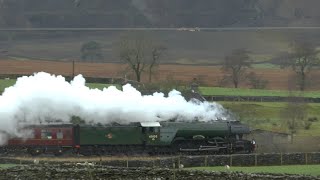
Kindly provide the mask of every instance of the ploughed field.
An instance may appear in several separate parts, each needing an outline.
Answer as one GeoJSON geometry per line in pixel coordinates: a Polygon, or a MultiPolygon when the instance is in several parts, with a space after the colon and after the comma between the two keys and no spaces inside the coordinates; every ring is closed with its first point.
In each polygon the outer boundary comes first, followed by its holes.
{"type": "MultiPolygon", "coordinates": [[[[224,75],[224,74],[221,70],[220,66],[194,65],[161,64],[153,77],[153,82],[160,82],[167,81],[168,79],[186,82],[190,84],[195,77],[200,81],[202,86],[218,86],[218,83],[224,75]]],[[[73,66],[72,62],[43,61],[31,60],[2,60],[0,63],[0,70],[1,74],[31,74],[35,72],[43,71],[59,75],[72,76],[73,72],[73,66]]],[[[125,64],[107,63],[85,63],[75,62],[74,71],[75,74],[81,74],[87,77],[121,78],[124,78],[126,73],[128,78],[133,79],[127,69],[125,64]]],[[[267,89],[282,90],[288,90],[289,79],[293,73],[290,69],[268,68],[254,68],[250,70],[253,71],[268,81],[267,89]]],[[[320,88],[320,83],[317,82],[317,79],[313,79],[310,90],[316,90],[320,88]]],[[[146,74],[142,75],[142,82],[147,82],[148,76],[149,75],[146,74]]],[[[316,72],[312,76],[319,78],[320,72],[316,72]]],[[[247,87],[246,83],[243,83],[239,86],[245,88],[247,87]]]]}

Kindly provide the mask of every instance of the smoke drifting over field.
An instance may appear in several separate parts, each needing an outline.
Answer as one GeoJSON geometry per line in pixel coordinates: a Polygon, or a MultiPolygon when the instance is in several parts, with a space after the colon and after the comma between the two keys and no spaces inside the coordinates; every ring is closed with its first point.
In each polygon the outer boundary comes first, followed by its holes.
{"type": "MultiPolygon", "coordinates": [[[[214,103],[205,102],[201,103],[187,102],[178,91],[174,90],[169,93],[167,98],[163,93],[155,93],[152,95],[143,95],[129,84],[124,86],[122,91],[113,86],[102,90],[92,89],[85,86],[85,79],[80,75],[76,76],[70,83],[66,81],[64,77],[52,75],[44,72],[40,72],[28,77],[26,76],[19,78],[14,86],[7,88],[0,98],[0,132],[5,132],[14,135],[19,136],[18,130],[21,124],[35,124],[44,123],[49,120],[59,120],[69,123],[71,116],[77,116],[91,123],[100,123],[104,124],[112,122],[125,123],[147,121],[163,121],[173,119],[180,121],[191,121],[196,119],[200,121],[208,121],[220,119],[224,119],[224,113],[225,111],[221,105],[214,103]]],[[[0,143],[3,143],[3,136],[0,136],[0,143]]]]}

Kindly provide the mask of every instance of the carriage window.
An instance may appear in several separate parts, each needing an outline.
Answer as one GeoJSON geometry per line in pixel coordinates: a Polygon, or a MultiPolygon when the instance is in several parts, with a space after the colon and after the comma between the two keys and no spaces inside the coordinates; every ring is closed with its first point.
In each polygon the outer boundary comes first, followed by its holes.
{"type": "Polygon", "coordinates": [[[41,132],[41,139],[52,139],[52,135],[50,130],[44,129],[42,129],[41,132]]]}
{"type": "Polygon", "coordinates": [[[57,133],[57,139],[63,139],[63,134],[60,128],[57,133]]]}
{"type": "Polygon", "coordinates": [[[46,134],[47,134],[46,130],[41,130],[41,139],[46,139],[46,134]]]}
{"type": "Polygon", "coordinates": [[[33,128],[30,132],[30,138],[34,139],[35,137],[35,130],[33,128]]]}
{"type": "Polygon", "coordinates": [[[19,133],[27,135],[26,136],[26,138],[33,139],[35,138],[35,129],[22,129],[18,131],[20,132],[19,133]]]}
{"type": "Polygon", "coordinates": [[[66,130],[64,136],[64,138],[68,139],[71,138],[71,131],[70,130],[66,130]]]}

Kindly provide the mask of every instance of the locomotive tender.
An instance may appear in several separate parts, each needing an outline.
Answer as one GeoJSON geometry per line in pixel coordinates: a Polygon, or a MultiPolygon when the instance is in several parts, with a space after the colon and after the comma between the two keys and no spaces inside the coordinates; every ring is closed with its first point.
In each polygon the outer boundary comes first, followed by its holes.
{"type": "Polygon", "coordinates": [[[2,153],[21,151],[27,152],[33,155],[38,155],[43,153],[59,155],[69,152],[87,155],[114,155],[125,154],[130,155],[147,153],[152,155],[159,154],[175,154],[179,153],[184,154],[219,154],[242,153],[251,153],[254,149],[254,144],[250,141],[242,139],[243,134],[250,133],[249,127],[237,121],[215,121],[211,122],[146,122],[132,123],[125,125],[116,124],[102,125],[83,125],[61,124],[33,125],[25,128],[32,132],[30,137],[26,139],[16,138],[9,139],[8,143],[0,148],[2,153]]]}

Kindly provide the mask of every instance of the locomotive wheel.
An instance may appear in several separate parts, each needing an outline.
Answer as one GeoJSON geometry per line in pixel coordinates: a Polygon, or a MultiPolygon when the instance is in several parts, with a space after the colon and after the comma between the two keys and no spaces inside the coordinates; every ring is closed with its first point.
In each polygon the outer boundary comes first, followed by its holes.
{"type": "Polygon", "coordinates": [[[0,148],[0,155],[4,155],[8,153],[7,152],[6,148],[0,148]]]}
{"type": "Polygon", "coordinates": [[[40,148],[31,148],[33,149],[28,149],[28,151],[32,156],[36,156],[42,154],[43,152],[44,151],[40,148]]]}
{"type": "Polygon", "coordinates": [[[61,156],[63,153],[64,152],[62,148],[58,148],[54,153],[55,156],[61,156]]]}
{"type": "Polygon", "coordinates": [[[93,153],[92,149],[88,148],[84,149],[81,149],[79,153],[80,154],[84,156],[92,156],[93,154],[93,153]]]}
{"type": "Polygon", "coordinates": [[[219,154],[223,154],[221,155],[225,154],[229,154],[228,153],[227,149],[223,148],[221,148],[218,153],[219,154]]]}

